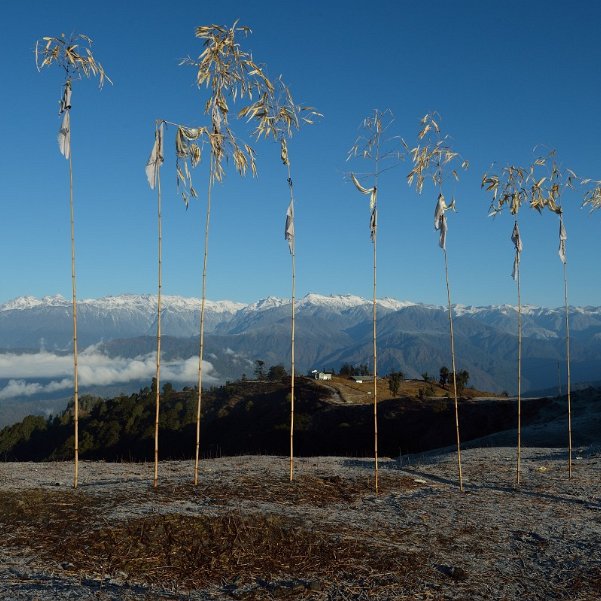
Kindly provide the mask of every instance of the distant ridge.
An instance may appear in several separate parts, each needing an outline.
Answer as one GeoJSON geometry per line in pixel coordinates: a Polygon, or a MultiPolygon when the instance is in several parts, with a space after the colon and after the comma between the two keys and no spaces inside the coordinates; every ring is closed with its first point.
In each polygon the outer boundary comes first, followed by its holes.
{"type": "MultiPolygon", "coordinates": [[[[222,380],[239,377],[259,358],[269,365],[289,362],[290,299],[268,297],[252,303],[244,303],[228,300],[206,301],[207,356],[222,380]]],[[[310,293],[297,301],[297,367],[303,372],[312,369],[337,369],[344,363],[371,365],[371,300],[354,295],[326,295],[310,293]]],[[[445,307],[389,298],[378,299],[379,371],[401,370],[409,377],[420,377],[423,372],[436,376],[441,366],[449,365],[448,324],[445,307]]],[[[473,384],[482,389],[515,392],[517,310],[513,305],[485,306],[455,305],[458,369],[468,369],[473,384]]],[[[79,301],[79,337],[82,347],[97,345],[114,356],[133,357],[154,351],[153,339],[156,327],[156,296],[126,294],[79,301]]],[[[28,350],[68,351],[71,344],[71,300],[58,296],[21,297],[0,305],[0,347],[6,352],[28,350]]],[[[564,370],[564,310],[526,305],[523,310],[524,354],[523,373],[524,391],[556,388],[564,370]]],[[[572,346],[572,378],[574,382],[598,380],[601,366],[601,307],[570,307],[572,346]]],[[[166,295],[163,299],[162,327],[166,338],[165,351],[171,357],[189,358],[196,352],[199,326],[200,300],[166,295]]]]}

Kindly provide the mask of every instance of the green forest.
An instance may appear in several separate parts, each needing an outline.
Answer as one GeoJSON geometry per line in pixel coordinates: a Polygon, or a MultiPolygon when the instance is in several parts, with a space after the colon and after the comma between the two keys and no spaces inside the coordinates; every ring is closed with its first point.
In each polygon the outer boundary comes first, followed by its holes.
{"type": "MultiPolygon", "coordinates": [[[[203,391],[201,430],[202,457],[208,458],[228,455],[251,454],[287,455],[289,448],[290,406],[290,376],[279,379],[250,380],[242,379],[203,391]]],[[[131,395],[122,395],[106,400],[88,395],[80,397],[80,455],[82,459],[114,461],[154,461],[155,391],[152,384],[131,395]]],[[[369,456],[373,443],[373,407],[368,403],[332,403],[331,391],[312,378],[299,377],[296,383],[295,441],[298,455],[369,456]]],[[[453,444],[455,434],[453,420],[453,398],[427,398],[403,396],[379,401],[381,454],[395,458],[400,454],[423,451],[453,444]]],[[[31,416],[0,431],[0,459],[6,461],[72,460],[73,456],[73,403],[61,413],[53,417],[31,416]]],[[[186,387],[177,391],[168,382],[161,388],[160,437],[159,455],[161,459],[192,459],[196,435],[196,387],[186,387]]],[[[515,426],[515,402],[511,400],[475,401],[463,398],[461,412],[461,426],[467,440],[515,426]]],[[[551,399],[530,400],[524,412],[525,424],[538,418],[554,403],[551,399]]]]}

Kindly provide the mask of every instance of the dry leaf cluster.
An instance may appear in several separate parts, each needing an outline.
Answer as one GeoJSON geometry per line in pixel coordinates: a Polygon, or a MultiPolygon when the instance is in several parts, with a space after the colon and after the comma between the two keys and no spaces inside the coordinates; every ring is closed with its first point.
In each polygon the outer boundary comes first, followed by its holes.
{"type": "Polygon", "coordinates": [[[105,81],[112,82],[106,74],[102,65],[95,59],[91,50],[92,40],[84,34],[73,34],[67,38],[64,33],[58,37],[44,37],[36,42],[35,51],[35,59],[38,70],[51,65],[54,63],[65,70],[67,80],[75,78],[98,76],[99,88],[102,88],[105,81]]]}
{"type": "Polygon", "coordinates": [[[583,205],[591,205],[592,209],[601,207],[601,182],[581,178],[571,169],[562,167],[558,161],[556,151],[552,150],[546,155],[537,157],[528,168],[514,165],[507,165],[497,173],[485,173],[482,179],[481,187],[492,194],[489,216],[495,216],[508,206],[511,215],[517,215],[522,205],[527,204],[538,212],[542,212],[545,208],[557,214],[562,214],[561,197],[565,189],[575,189],[576,184],[590,187],[585,194],[583,205]]]}
{"type": "MultiPolygon", "coordinates": [[[[461,160],[460,168],[466,170],[469,166],[469,162],[461,158],[459,154],[449,146],[449,137],[441,134],[441,130],[438,122],[440,118],[437,113],[428,113],[421,119],[417,145],[409,151],[414,166],[407,176],[407,181],[410,186],[415,183],[416,191],[421,194],[425,180],[429,178],[436,187],[441,188],[446,168],[451,168],[454,162],[461,160]]],[[[452,168],[451,173],[455,180],[460,179],[456,168],[452,168]]]]}
{"type": "Polygon", "coordinates": [[[254,103],[243,108],[239,113],[239,118],[245,118],[249,121],[256,120],[257,124],[253,134],[257,139],[270,137],[279,142],[281,149],[281,159],[284,165],[289,165],[287,139],[291,138],[294,131],[298,131],[302,124],[314,124],[316,119],[324,116],[312,107],[295,104],[291,91],[280,76],[273,89],[264,91],[259,99],[254,103]]]}

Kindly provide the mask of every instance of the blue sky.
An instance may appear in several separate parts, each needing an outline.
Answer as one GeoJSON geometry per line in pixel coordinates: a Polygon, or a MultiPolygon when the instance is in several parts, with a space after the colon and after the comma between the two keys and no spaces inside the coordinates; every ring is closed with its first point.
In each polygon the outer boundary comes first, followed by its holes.
{"type": "MultiPolygon", "coordinates": [[[[510,216],[488,217],[489,198],[480,188],[480,179],[491,163],[529,163],[536,144],[556,149],[563,164],[582,175],[601,179],[601,122],[599,114],[601,47],[598,43],[601,4],[588,1],[442,1],[305,2],[287,5],[281,2],[120,2],[76,3],[63,10],[48,2],[27,0],[2,6],[4,52],[0,58],[2,131],[5,139],[0,150],[2,208],[0,247],[4,258],[0,302],[22,295],[70,294],[67,163],[57,150],[58,104],[63,78],[57,67],[37,73],[33,53],[36,38],[80,31],[93,38],[95,54],[115,84],[99,91],[95,81],[75,81],[72,102],[72,140],[75,186],[78,293],[81,298],[156,291],[156,195],[148,189],[143,170],[152,145],[155,118],[196,125],[207,123],[202,111],[207,92],[195,88],[193,68],[177,66],[182,57],[202,52],[193,28],[204,23],[230,24],[236,19],[254,30],[243,44],[274,78],[282,73],[298,102],[315,106],[324,116],[320,123],[299,132],[289,145],[296,193],[298,292],[371,295],[371,251],[368,203],[344,177],[352,166],[345,160],[363,118],[376,109],[390,109],[396,117],[390,132],[414,144],[421,115],[436,109],[455,147],[472,165],[453,188],[459,211],[449,216],[448,252],[453,301],[465,304],[515,303],[510,216]]],[[[259,178],[240,178],[232,171],[215,191],[210,240],[208,298],[249,302],[269,295],[290,296],[290,260],[282,229],[288,200],[286,175],[274,143],[257,142],[259,178]]],[[[419,196],[405,183],[409,162],[383,175],[379,188],[378,295],[438,304],[446,303],[442,257],[432,225],[436,195],[430,186],[419,196]]],[[[199,297],[206,172],[201,164],[194,177],[201,196],[186,210],[175,189],[173,134],[168,131],[162,176],[164,196],[164,293],[199,297]]],[[[556,307],[563,303],[562,266],[557,255],[558,229],[556,216],[528,211],[521,219],[523,302],[556,307]]],[[[601,285],[596,249],[601,226],[601,214],[581,209],[579,192],[564,196],[571,304],[601,305],[601,285]]],[[[243,124],[233,123],[236,133],[252,142],[243,124]]]]}

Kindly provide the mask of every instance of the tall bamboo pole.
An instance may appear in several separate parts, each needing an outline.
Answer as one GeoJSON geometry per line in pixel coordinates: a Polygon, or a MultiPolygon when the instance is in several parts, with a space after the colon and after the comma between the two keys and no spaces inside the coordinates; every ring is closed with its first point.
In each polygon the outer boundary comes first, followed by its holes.
{"type": "Polygon", "coordinates": [[[351,172],[351,178],[355,186],[362,194],[370,196],[370,236],[373,246],[373,269],[372,324],[373,378],[373,413],[374,435],[374,470],[375,490],[378,494],[379,486],[379,464],[378,425],[378,387],[377,322],[377,223],[378,219],[377,208],[378,180],[381,166],[380,161],[389,158],[398,158],[398,152],[381,152],[381,135],[389,126],[392,121],[392,114],[387,110],[382,113],[375,109],[373,118],[364,119],[362,126],[369,133],[367,137],[362,136],[358,137],[350,151],[348,158],[360,156],[374,160],[373,187],[366,188],[360,184],[355,175],[351,172]],[[383,124],[383,116],[388,114],[390,120],[387,124],[383,124]]]}
{"type": "MultiPolygon", "coordinates": [[[[291,256],[291,370],[290,415],[290,481],[294,480],[294,426],[295,404],[295,303],[296,277],[295,254],[295,238],[293,234],[291,241],[289,240],[291,256]]],[[[286,161],[288,172],[288,180],[290,199],[290,205],[292,209],[292,219],[294,220],[295,216],[294,211],[294,197],[290,163],[286,155],[286,161]]]]}
{"type": "Polygon", "coordinates": [[[75,245],[74,212],[73,184],[72,155],[70,151],[69,156],[69,171],[70,223],[71,245],[71,263],[72,285],[72,308],[73,330],[73,360],[74,382],[74,474],[73,487],[78,488],[79,454],[79,399],[78,376],[78,350],[77,327],[77,305],[76,282],[75,245]]]}
{"type": "Polygon", "coordinates": [[[372,334],[373,344],[373,409],[374,431],[374,467],[375,489],[376,495],[379,491],[378,431],[378,411],[377,404],[378,400],[377,387],[377,193],[380,144],[379,135],[379,127],[377,124],[378,130],[378,137],[376,145],[375,178],[374,176],[374,189],[376,201],[373,211],[374,226],[372,232],[373,254],[373,330],[372,334]]]}
{"type": "MultiPolygon", "coordinates": [[[[232,158],[239,175],[244,175],[249,166],[254,176],[256,169],[253,148],[239,142],[228,124],[228,99],[249,98],[256,94],[258,100],[240,111],[237,116],[254,116],[265,113],[267,100],[273,92],[273,86],[261,69],[253,60],[251,54],[243,51],[235,40],[236,34],[247,35],[251,30],[247,27],[239,27],[236,20],[230,28],[217,25],[200,26],[195,29],[195,36],[203,41],[203,51],[196,59],[186,58],[180,64],[193,65],[197,69],[196,82],[199,88],[207,87],[210,91],[210,97],[204,105],[204,113],[210,115],[211,127],[203,129],[210,145],[211,159],[206,213],[200,323],[197,412],[196,419],[196,441],[194,475],[194,485],[198,484],[200,445],[200,421],[202,405],[202,382],[204,346],[204,328],[206,297],[206,280],[211,202],[211,195],[214,182],[223,180],[223,159],[232,158]]],[[[191,156],[193,166],[200,161],[200,148],[196,147],[191,156]]],[[[189,177],[183,176],[184,180],[190,181],[189,177]]]]}
{"type": "MultiPolygon", "coordinates": [[[[377,495],[379,489],[379,473],[378,450],[378,430],[377,391],[377,300],[376,295],[377,273],[377,232],[374,230],[373,241],[373,337],[373,408],[374,430],[374,463],[375,491],[377,495]]],[[[377,206],[374,209],[377,217],[377,206]]]]}
{"type": "MultiPolygon", "coordinates": [[[[521,382],[522,360],[522,315],[521,294],[520,265],[518,260],[516,267],[516,277],[518,308],[518,355],[517,378],[517,455],[516,478],[516,485],[519,486],[521,473],[521,382]]],[[[517,218],[516,220],[516,228],[517,226],[517,218]]]]}
{"type": "Polygon", "coordinates": [[[277,82],[277,90],[271,86],[267,86],[267,93],[254,105],[244,109],[239,113],[246,116],[250,114],[249,120],[257,118],[258,124],[253,133],[258,140],[261,136],[272,136],[280,143],[280,157],[283,163],[287,168],[287,179],[290,200],[286,215],[285,230],[284,237],[288,242],[291,259],[291,358],[290,411],[290,481],[294,480],[294,430],[295,396],[295,362],[296,292],[296,267],[294,209],[295,200],[287,142],[292,136],[293,130],[298,130],[302,124],[312,124],[313,118],[322,116],[310,107],[296,105],[288,88],[280,77],[277,82]]]}
{"type": "Polygon", "coordinates": [[[160,371],[161,349],[161,310],[162,288],[162,226],[161,193],[160,169],[157,169],[156,182],[157,180],[157,207],[158,229],[158,282],[157,305],[157,338],[156,367],[155,378],[156,382],[155,413],[155,430],[154,453],[154,476],[153,485],[156,489],[158,483],[159,439],[160,395],[160,371]]]}
{"type": "Polygon", "coordinates": [[[292,290],[291,313],[291,398],[290,439],[290,481],[292,481],[294,477],[294,426],[295,404],[295,252],[293,249],[292,258],[292,290]]]}
{"type": "Polygon", "coordinates": [[[443,247],[446,285],[448,304],[448,312],[450,335],[451,352],[453,376],[454,402],[457,452],[458,472],[459,482],[461,493],[464,490],[462,474],[461,451],[460,431],[459,424],[458,404],[457,381],[456,363],[455,356],[454,331],[453,324],[450,286],[448,273],[447,249],[443,247]]]}
{"type": "Polygon", "coordinates": [[[78,367],[77,310],[74,210],[70,115],[71,107],[71,83],[74,75],[78,78],[98,76],[100,89],[105,79],[111,83],[101,64],[96,61],[91,50],[92,40],[84,34],[73,34],[68,38],[62,33],[59,37],[45,37],[37,41],[35,47],[35,62],[39,71],[55,63],[63,69],[66,75],[62,99],[59,103],[59,113],[64,115],[58,138],[60,152],[69,160],[69,194],[71,249],[72,305],[73,333],[74,413],[74,471],[73,488],[78,487],[79,450],[79,400],[78,367]]]}
{"type": "Polygon", "coordinates": [[[213,186],[214,158],[215,157],[211,156],[211,167],[209,179],[207,199],[207,205],[205,223],[204,250],[202,280],[202,293],[200,317],[199,363],[198,368],[198,390],[196,420],[196,440],[195,455],[194,478],[194,486],[198,485],[198,480],[200,449],[200,426],[202,402],[202,368],[204,352],[204,325],[206,298],[206,284],[209,232],[211,209],[211,195],[213,186]]]}
{"type": "MultiPolygon", "coordinates": [[[[567,257],[565,253],[562,259],[563,267],[564,289],[565,319],[566,335],[566,371],[567,379],[566,383],[567,393],[568,415],[568,474],[570,480],[572,477],[572,426],[571,403],[571,379],[570,356],[570,340],[569,317],[568,291],[567,270],[567,257]]],[[[563,217],[563,213],[559,212],[560,224],[560,231],[564,231],[563,217]]]]}

